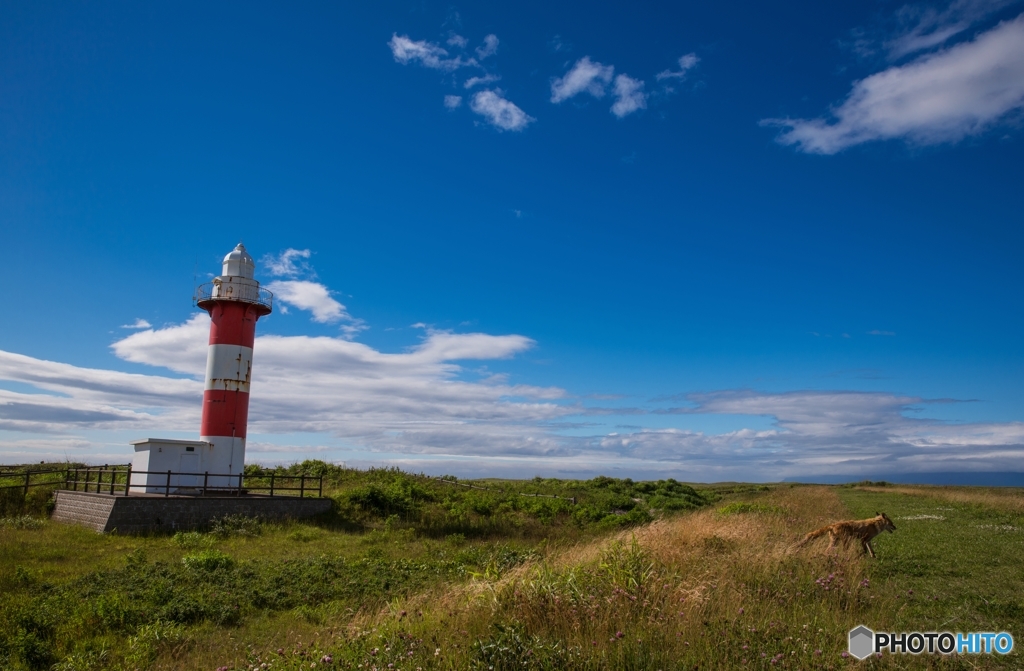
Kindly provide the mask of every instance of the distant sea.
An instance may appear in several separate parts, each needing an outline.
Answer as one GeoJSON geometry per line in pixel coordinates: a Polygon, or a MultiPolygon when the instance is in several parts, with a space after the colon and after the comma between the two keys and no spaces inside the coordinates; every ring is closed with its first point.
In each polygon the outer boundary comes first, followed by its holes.
{"type": "Polygon", "coordinates": [[[882,473],[871,475],[845,476],[827,475],[786,478],[785,482],[829,484],[841,484],[866,480],[883,481],[894,484],[966,485],[975,486],[1024,487],[1024,473],[1020,472],[933,472],[931,473],[882,473]]]}

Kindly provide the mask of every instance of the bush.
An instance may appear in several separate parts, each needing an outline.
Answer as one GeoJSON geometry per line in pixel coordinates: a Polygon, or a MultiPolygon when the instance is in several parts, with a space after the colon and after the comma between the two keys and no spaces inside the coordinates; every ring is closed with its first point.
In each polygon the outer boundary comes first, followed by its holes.
{"type": "Polygon", "coordinates": [[[190,532],[176,532],[171,540],[177,545],[183,549],[190,550],[209,548],[212,544],[213,540],[210,536],[197,532],[194,531],[190,532]]]}
{"type": "Polygon", "coordinates": [[[39,529],[43,527],[43,520],[27,515],[18,516],[0,519],[0,527],[6,527],[16,529],[39,529]]]}
{"type": "Polygon", "coordinates": [[[197,553],[186,555],[182,558],[182,564],[192,570],[213,571],[220,569],[231,569],[234,565],[234,560],[228,555],[216,549],[210,549],[197,553]]]}

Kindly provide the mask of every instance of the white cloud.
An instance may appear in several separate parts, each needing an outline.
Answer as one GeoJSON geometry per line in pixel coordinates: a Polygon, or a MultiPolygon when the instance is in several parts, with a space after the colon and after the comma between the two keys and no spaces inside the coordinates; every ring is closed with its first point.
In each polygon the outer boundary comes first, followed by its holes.
{"type": "MultiPolygon", "coordinates": [[[[249,434],[328,433],[371,450],[382,449],[415,452],[534,454],[556,450],[557,440],[546,438],[545,424],[575,410],[556,402],[564,396],[562,389],[510,384],[492,376],[484,382],[464,382],[458,360],[504,359],[522,353],[535,344],[526,336],[474,333],[427,332],[419,344],[402,353],[386,353],[342,338],[262,335],[256,338],[249,434]]],[[[198,430],[209,323],[207,315],[201,313],[182,325],[137,333],[114,344],[115,354],[128,361],[170,368],[190,376],[191,380],[82,368],[0,351],[0,379],[32,385],[49,393],[17,393],[0,389],[0,430],[41,433],[104,429],[143,432],[198,430]]]]}
{"type": "Polygon", "coordinates": [[[655,78],[659,81],[667,79],[684,79],[687,75],[688,71],[697,65],[700,59],[695,53],[690,53],[681,57],[678,61],[680,71],[672,71],[667,69],[657,74],[655,78]]]}
{"type": "Polygon", "coordinates": [[[497,75],[490,74],[483,76],[475,76],[467,79],[463,87],[467,89],[477,85],[485,85],[496,81],[500,81],[501,77],[497,75]]]}
{"type": "MultiPolygon", "coordinates": [[[[0,389],[0,429],[36,433],[74,430],[78,428],[122,428],[141,427],[154,419],[156,423],[180,422],[194,416],[198,422],[199,409],[188,404],[202,394],[202,382],[79,367],[0,351],[0,379],[28,384],[44,393],[21,393],[0,389]]],[[[158,343],[167,342],[158,329],[135,333],[124,340],[147,338],[158,343]]],[[[174,351],[171,356],[188,355],[187,351],[174,351]]]]}
{"type": "Polygon", "coordinates": [[[137,318],[132,324],[121,325],[120,328],[125,329],[148,329],[153,327],[146,319],[137,318]]]}
{"type": "Polygon", "coordinates": [[[928,50],[940,46],[953,37],[963,32],[979,21],[989,16],[994,12],[1012,4],[1017,0],[955,0],[942,10],[930,5],[908,5],[900,8],[895,16],[903,28],[885,41],[884,47],[890,59],[895,60],[916,52],[928,50]]]}
{"type": "Polygon", "coordinates": [[[344,305],[331,297],[331,293],[325,285],[316,282],[299,280],[287,280],[285,281],[275,281],[267,285],[267,289],[274,293],[276,299],[300,309],[312,312],[314,321],[321,323],[328,323],[351,319],[346,310],[344,305]]]}
{"type": "Polygon", "coordinates": [[[444,105],[446,109],[452,110],[456,109],[461,106],[462,102],[462,97],[455,95],[444,95],[444,105]]]}
{"type": "Polygon", "coordinates": [[[463,60],[462,57],[449,58],[446,50],[439,45],[425,41],[413,41],[407,36],[398,36],[396,32],[388,43],[396,61],[403,64],[418,62],[425,67],[446,71],[453,71],[463,67],[476,65],[476,61],[472,59],[463,60]]]}
{"type": "Polygon", "coordinates": [[[691,406],[663,411],[673,415],[716,414],[770,416],[777,427],[763,430],[744,429],[715,435],[677,429],[643,431],[603,437],[600,446],[634,458],[690,461],[705,465],[710,472],[760,474],[763,479],[816,475],[856,476],[866,474],[975,470],[986,471],[1002,469],[1024,457],[1024,422],[957,424],[907,416],[926,399],[882,393],[802,391],[770,394],[747,391],[727,391],[686,396],[691,406]]]}
{"type": "Polygon", "coordinates": [[[483,45],[475,50],[478,57],[482,60],[497,53],[499,41],[495,34],[488,34],[484,39],[483,45]]]}
{"type": "Polygon", "coordinates": [[[599,63],[590,61],[589,57],[585,56],[576,62],[572,68],[562,77],[551,80],[551,102],[557,104],[584,92],[599,98],[604,95],[607,85],[611,82],[614,71],[614,66],[605,66],[599,63]]]}
{"type": "Polygon", "coordinates": [[[1003,22],[972,40],[919,58],[905,65],[892,67],[855,83],[847,99],[832,111],[833,121],[822,119],[765,119],[761,124],[789,128],[776,139],[781,144],[794,145],[806,153],[833,154],[854,145],[876,140],[901,139],[920,145],[955,142],[967,136],[981,133],[1011,113],[1024,107],[1024,14],[1015,19],[1003,22]]]}
{"type": "Polygon", "coordinates": [[[133,334],[114,343],[111,348],[116,356],[126,361],[164,367],[175,372],[192,375],[198,371],[204,372],[208,353],[209,317],[205,312],[195,314],[186,323],[133,334]],[[161,361],[156,353],[162,350],[170,353],[161,361]]]}
{"type": "Polygon", "coordinates": [[[312,255],[309,249],[300,250],[289,248],[277,255],[267,254],[260,260],[269,275],[292,277],[313,272],[307,261],[312,255]]]}
{"type": "Polygon", "coordinates": [[[876,329],[866,332],[870,335],[881,336],[896,336],[895,332],[876,329]]]}
{"type": "Polygon", "coordinates": [[[452,33],[446,42],[450,46],[458,48],[465,48],[468,44],[468,39],[462,36],[455,33],[452,33]]]}
{"type": "MultiPolygon", "coordinates": [[[[362,465],[396,464],[419,470],[527,476],[538,473],[588,478],[598,472],[702,480],[769,480],[812,475],[860,477],[913,472],[1014,470],[1024,457],[1024,422],[953,423],[915,417],[926,399],[888,393],[829,391],[759,392],[739,390],[685,396],[686,406],[655,411],[676,420],[678,427],[566,436],[566,418],[586,416],[588,409],[571,403],[561,388],[511,384],[506,376],[487,370],[477,382],[458,362],[506,359],[526,352],[536,344],[526,336],[427,331],[420,342],[402,353],[387,353],[342,338],[262,335],[255,342],[250,428],[254,454],[328,455],[337,443],[362,450],[362,465]],[[691,415],[769,417],[773,425],[709,433],[684,428],[691,415]],[[307,434],[308,451],[294,445],[296,434],[307,434]]],[[[28,384],[44,393],[0,392],[0,431],[6,431],[0,460],[32,461],[38,455],[61,458],[61,449],[75,450],[71,458],[110,460],[111,442],[98,445],[86,437],[90,431],[129,432],[124,440],[162,432],[198,432],[209,318],[201,313],[184,324],[132,334],[112,345],[117,356],[132,362],[172,368],[190,379],[85,368],[0,351],[0,379],[28,384]]]]}
{"type": "Polygon", "coordinates": [[[615,101],[610,110],[617,118],[622,118],[640,109],[645,109],[647,97],[643,90],[644,82],[630,77],[624,74],[620,74],[615,78],[614,89],[615,101]]]}
{"type": "Polygon", "coordinates": [[[470,107],[472,111],[486,118],[489,123],[501,130],[521,131],[535,119],[527,114],[512,102],[504,98],[500,91],[485,90],[475,94],[471,100],[470,107]]]}

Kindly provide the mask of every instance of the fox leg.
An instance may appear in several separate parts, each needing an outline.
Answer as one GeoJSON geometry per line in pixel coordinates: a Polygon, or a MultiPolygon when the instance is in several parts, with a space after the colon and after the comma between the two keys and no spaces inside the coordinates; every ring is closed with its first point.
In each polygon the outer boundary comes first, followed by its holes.
{"type": "Polygon", "coordinates": [[[871,559],[876,557],[871,544],[870,541],[864,541],[863,543],[866,553],[870,555],[871,559]]]}
{"type": "Polygon", "coordinates": [[[836,545],[838,537],[830,532],[829,534],[830,540],[829,546],[828,546],[826,551],[831,551],[836,545]]]}

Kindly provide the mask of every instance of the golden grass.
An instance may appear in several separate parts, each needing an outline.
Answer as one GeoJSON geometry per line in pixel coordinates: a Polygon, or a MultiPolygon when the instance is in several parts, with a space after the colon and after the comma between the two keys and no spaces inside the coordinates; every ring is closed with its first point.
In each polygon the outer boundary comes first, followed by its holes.
{"type": "MultiPolygon", "coordinates": [[[[349,633],[403,629],[445,651],[436,659],[416,660],[427,668],[461,668],[472,642],[491,637],[494,623],[512,623],[535,636],[587,654],[595,668],[617,668],[640,655],[651,662],[690,659],[706,668],[727,668],[740,660],[725,661],[720,643],[707,634],[709,625],[736,637],[732,657],[744,654],[739,646],[747,636],[753,656],[758,645],[778,655],[780,649],[813,663],[815,650],[835,648],[848,624],[851,599],[836,592],[826,595],[827,605],[812,602],[809,610],[799,594],[820,575],[839,574],[849,588],[862,578],[862,564],[851,552],[827,556],[814,546],[794,556],[791,545],[810,529],[850,516],[831,487],[779,488],[763,498],[782,513],[725,515],[713,509],[657,521],[647,526],[589,542],[547,549],[538,558],[495,579],[477,579],[465,584],[438,588],[375,611],[323,623],[349,633]],[[792,623],[792,631],[781,632],[780,621],[792,623]],[[416,613],[418,617],[403,620],[402,612],[416,613]],[[776,637],[765,634],[775,627],[776,637]],[[791,634],[784,645],[782,633],[791,634]]],[[[188,663],[158,668],[193,669],[201,667],[188,663]]],[[[204,644],[194,650],[205,657],[214,651],[204,644]]],[[[307,636],[314,626],[301,626],[307,636]]]]}

